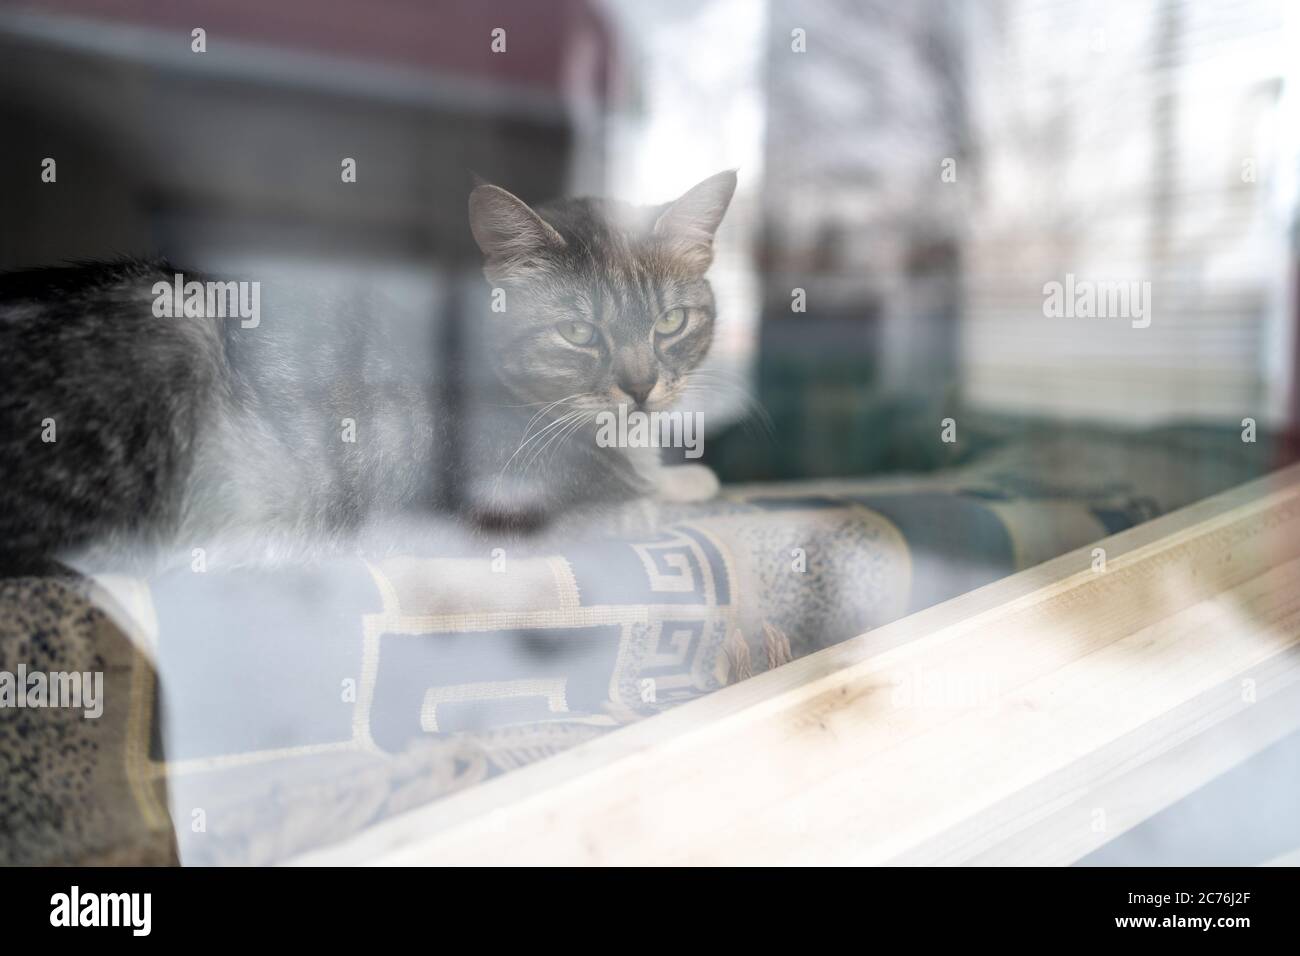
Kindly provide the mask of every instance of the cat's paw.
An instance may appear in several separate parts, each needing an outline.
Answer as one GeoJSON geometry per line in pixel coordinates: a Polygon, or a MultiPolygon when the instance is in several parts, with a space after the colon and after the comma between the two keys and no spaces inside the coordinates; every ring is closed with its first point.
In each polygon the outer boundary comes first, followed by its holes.
{"type": "Polygon", "coordinates": [[[712,499],[718,492],[720,485],[715,473],[707,466],[700,464],[686,464],[677,466],[663,468],[657,476],[656,497],[665,502],[678,503],[697,503],[712,499]]]}

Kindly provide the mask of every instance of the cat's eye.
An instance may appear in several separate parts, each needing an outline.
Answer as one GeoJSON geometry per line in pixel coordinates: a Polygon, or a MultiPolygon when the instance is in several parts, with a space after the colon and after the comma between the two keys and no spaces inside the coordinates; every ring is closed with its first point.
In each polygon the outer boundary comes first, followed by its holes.
{"type": "Polygon", "coordinates": [[[655,332],[660,335],[671,335],[679,331],[685,323],[687,316],[686,310],[682,308],[674,308],[661,315],[655,324],[655,332]]]}
{"type": "Polygon", "coordinates": [[[569,320],[557,323],[556,328],[565,339],[574,345],[583,346],[589,345],[594,341],[596,333],[594,326],[587,322],[578,320],[569,320]]]}

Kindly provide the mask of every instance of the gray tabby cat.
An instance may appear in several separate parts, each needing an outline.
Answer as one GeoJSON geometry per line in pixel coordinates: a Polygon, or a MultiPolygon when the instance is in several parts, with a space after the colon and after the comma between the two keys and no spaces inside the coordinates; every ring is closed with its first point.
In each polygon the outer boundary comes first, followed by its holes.
{"type": "Polygon", "coordinates": [[[257,324],[210,316],[159,318],[155,292],[181,271],[161,262],[131,261],[37,270],[0,277],[0,565],[12,572],[56,557],[81,567],[188,559],[192,547],[219,552],[228,564],[297,559],[375,539],[388,542],[432,513],[452,514],[471,527],[513,533],[597,520],[655,494],[677,501],[709,497],[717,487],[711,472],[698,464],[660,470],[654,449],[601,448],[594,439],[595,414],[624,404],[653,412],[680,401],[711,342],[715,304],[707,278],[713,239],[734,191],[735,174],[724,171],[664,206],[644,208],[589,198],[557,201],[534,210],[502,188],[482,183],[469,196],[470,223],[498,311],[485,300],[473,313],[457,392],[434,373],[431,323],[380,300],[332,300],[298,289],[263,289],[257,324]]]}

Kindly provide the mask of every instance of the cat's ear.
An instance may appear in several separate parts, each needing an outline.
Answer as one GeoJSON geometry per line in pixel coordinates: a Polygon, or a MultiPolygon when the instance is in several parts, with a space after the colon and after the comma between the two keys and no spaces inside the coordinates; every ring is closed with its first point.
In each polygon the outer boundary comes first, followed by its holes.
{"type": "Polygon", "coordinates": [[[703,272],[711,264],[713,239],[732,198],[737,182],[735,170],[728,170],[714,175],[694,186],[679,198],[668,205],[655,222],[654,233],[668,241],[673,252],[691,268],[703,272]]]}
{"type": "Polygon", "coordinates": [[[566,243],[558,232],[521,200],[500,187],[484,183],[476,186],[470,194],[468,207],[471,232],[485,257],[484,270],[490,281],[498,281],[512,275],[519,275],[538,267],[550,253],[565,249],[566,243]]]}

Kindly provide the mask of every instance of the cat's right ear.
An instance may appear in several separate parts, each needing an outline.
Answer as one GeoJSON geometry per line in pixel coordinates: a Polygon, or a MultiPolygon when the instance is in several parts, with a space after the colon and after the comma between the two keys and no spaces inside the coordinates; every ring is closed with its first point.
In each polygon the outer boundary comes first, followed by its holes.
{"type": "Polygon", "coordinates": [[[548,256],[565,248],[566,244],[561,235],[520,199],[498,186],[480,183],[469,196],[469,218],[471,231],[485,258],[484,273],[494,283],[509,277],[518,277],[543,266],[548,256]]]}

